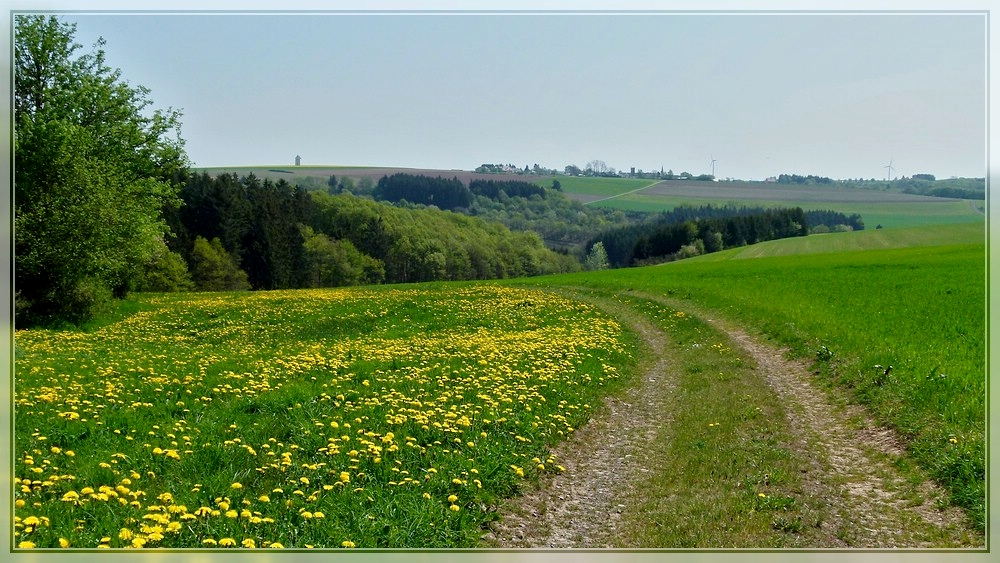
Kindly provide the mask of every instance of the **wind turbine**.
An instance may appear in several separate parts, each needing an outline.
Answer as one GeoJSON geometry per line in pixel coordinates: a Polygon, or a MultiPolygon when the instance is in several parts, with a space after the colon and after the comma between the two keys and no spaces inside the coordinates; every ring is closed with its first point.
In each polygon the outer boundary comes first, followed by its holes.
{"type": "Polygon", "coordinates": [[[715,164],[717,161],[710,153],[711,163],[712,175],[714,179],[715,173],[715,164]]]}
{"type": "Polygon", "coordinates": [[[889,181],[893,167],[892,166],[892,161],[893,159],[891,158],[888,165],[883,168],[888,168],[886,180],[889,181]]]}

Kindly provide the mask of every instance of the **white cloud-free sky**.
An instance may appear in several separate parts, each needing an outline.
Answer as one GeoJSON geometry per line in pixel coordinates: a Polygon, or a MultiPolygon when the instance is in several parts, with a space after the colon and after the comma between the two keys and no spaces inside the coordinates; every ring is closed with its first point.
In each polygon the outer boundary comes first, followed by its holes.
{"type": "Polygon", "coordinates": [[[940,177],[986,175],[986,16],[980,13],[904,12],[806,13],[732,12],[447,14],[425,13],[342,14],[312,10],[308,13],[66,13],[63,18],[77,25],[77,40],[88,48],[103,35],[108,63],[131,82],[149,87],[156,107],[182,108],[187,154],[196,166],[288,165],[300,154],[304,164],[363,165],[469,169],[491,162],[558,168],[599,159],[618,169],[640,168],[709,173],[714,156],[717,176],[757,180],[783,173],[814,174],[839,178],[884,178],[891,158],[894,176],[930,173],[940,177]]]}

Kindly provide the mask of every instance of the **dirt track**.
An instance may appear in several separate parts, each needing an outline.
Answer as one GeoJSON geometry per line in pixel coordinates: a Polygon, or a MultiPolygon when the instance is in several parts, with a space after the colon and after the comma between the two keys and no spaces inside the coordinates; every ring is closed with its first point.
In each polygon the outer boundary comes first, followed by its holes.
{"type": "MultiPolygon", "coordinates": [[[[945,493],[930,481],[915,482],[903,478],[892,462],[904,453],[892,431],[874,426],[861,408],[832,401],[826,393],[816,388],[806,365],[786,359],[782,350],[769,346],[740,328],[715,320],[705,319],[730,337],[732,343],[748,352],[774,392],[786,403],[790,425],[797,430],[794,448],[804,461],[802,478],[812,498],[824,500],[811,508],[823,514],[823,524],[810,548],[984,547],[984,539],[970,530],[960,509],[937,509],[944,505],[945,493]]],[[[652,356],[646,359],[635,385],[618,398],[609,398],[595,417],[558,448],[555,455],[568,470],[508,504],[501,519],[484,538],[485,545],[506,548],[543,547],[549,548],[614,547],[622,509],[619,499],[627,498],[637,476],[657,469],[646,464],[642,453],[655,438],[658,425],[670,424],[669,399],[679,367],[664,353],[669,335],[635,312],[606,302],[597,302],[640,334],[652,356]]]]}

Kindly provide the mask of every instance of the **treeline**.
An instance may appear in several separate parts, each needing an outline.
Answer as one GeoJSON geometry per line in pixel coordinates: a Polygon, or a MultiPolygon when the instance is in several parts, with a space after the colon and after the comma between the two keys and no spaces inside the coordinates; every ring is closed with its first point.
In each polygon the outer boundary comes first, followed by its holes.
{"type": "Polygon", "coordinates": [[[447,280],[489,279],[563,272],[579,269],[577,258],[547,250],[538,234],[512,232],[504,226],[437,209],[397,207],[348,194],[309,192],[282,180],[273,182],[250,176],[193,174],[186,179],[180,194],[183,204],[165,212],[173,235],[168,241],[169,250],[151,263],[135,289],[158,291],[193,288],[211,290],[240,289],[272,289],[447,280]]]}
{"type": "Polygon", "coordinates": [[[528,198],[533,196],[546,197],[546,190],[541,186],[523,181],[473,180],[467,186],[456,178],[448,179],[402,173],[396,173],[390,176],[382,176],[371,195],[377,200],[395,203],[405,202],[424,205],[431,205],[448,210],[468,210],[476,195],[495,200],[501,199],[501,192],[508,197],[519,197],[528,198]]]}
{"type": "Polygon", "coordinates": [[[490,198],[495,200],[500,199],[501,192],[505,194],[509,197],[521,197],[528,198],[533,196],[546,197],[546,191],[544,187],[534,184],[522,181],[472,180],[469,184],[469,189],[473,194],[490,198]]]}
{"type": "Polygon", "coordinates": [[[813,175],[802,176],[797,174],[780,174],[777,178],[777,183],[782,184],[811,185],[817,184],[821,185],[828,184],[833,184],[835,181],[828,177],[817,176],[813,175]]]}
{"type": "Polygon", "coordinates": [[[846,231],[855,231],[864,230],[865,226],[862,217],[856,213],[848,215],[842,213],[829,210],[810,210],[805,212],[807,221],[811,232],[846,231]]]}
{"type": "Polygon", "coordinates": [[[439,176],[434,178],[426,176],[397,173],[390,176],[383,176],[376,185],[373,195],[377,200],[396,202],[406,201],[412,203],[427,205],[434,205],[440,209],[453,210],[460,208],[466,208],[472,203],[472,193],[466,185],[456,178],[448,180],[439,176]]]}
{"type": "Polygon", "coordinates": [[[985,178],[959,178],[935,180],[929,175],[914,175],[913,177],[894,181],[895,185],[904,193],[950,198],[962,199],[985,200],[986,194],[985,178]]]}
{"type": "MultiPolygon", "coordinates": [[[[769,208],[759,207],[738,206],[730,204],[720,206],[710,205],[694,206],[687,203],[676,207],[669,211],[660,212],[653,216],[651,222],[668,224],[705,219],[721,218],[756,215],[764,214],[769,208]]],[[[834,229],[840,226],[850,227],[844,230],[864,230],[863,218],[858,214],[847,215],[843,213],[829,210],[810,210],[805,212],[806,221],[809,227],[825,226],[834,229]]]]}
{"type": "Polygon", "coordinates": [[[808,235],[808,224],[805,213],[799,208],[787,209],[771,209],[752,214],[734,216],[690,219],[677,222],[664,218],[648,223],[609,230],[590,240],[587,246],[591,248],[598,242],[602,244],[611,267],[624,267],[665,261],[719,251],[724,249],[776,239],[808,235]]]}
{"type": "Polygon", "coordinates": [[[839,180],[835,182],[840,187],[860,189],[888,191],[936,197],[960,199],[985,200],[986,190],[985,178],[956,178],[938,179],[932,174],[914,174],[909,177],[904,176],[893,180],[872,178],[868,179],[860,178],[839,180]]]}

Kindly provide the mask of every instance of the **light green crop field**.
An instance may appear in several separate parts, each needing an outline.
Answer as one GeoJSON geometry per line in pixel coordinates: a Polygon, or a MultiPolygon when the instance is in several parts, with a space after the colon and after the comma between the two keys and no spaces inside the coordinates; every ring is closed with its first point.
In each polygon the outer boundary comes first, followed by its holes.
{"type": "Polygon", "coordinates": [[[770,241],[726,250],[697,257],[691,260],[710,262],[775,256],[827,253],[843,253],[852,251],[983,243],[985,239],[985,222],[931,225],[919,227],[874,229],[852,232],[820,234],[770,241]]]}
{"type": "MultiPolygon", "coordinates": [[[[982,526],[985,518],[985,391],[986,245],[981,243],[765,257],[749,260],[684,260],[660,266],[569,275],[524,282],[534,284],[570,285],[670,297],[737,321],[790,348],[795,355],[817,361],[826,384],[850,390],[856,400],[867,406],[879,422],[897,429],[913,458],[930,472],[982,526]],[[832,352],[832,358],[819,353],[824,347],[832,352]],[[888,375],[884,374],[885,366],[894,366],[888,375]]],[[[957,232],[952,235],[959,238],[974,234],[957,232]]]]}
{"type": "Polygon", "coordinates": [[[562,191],[567,194],[577,194],[591,196],[611,197],[657,184],[657,180],[616,178],[559,176],[552,178],[552,177],[536,182],[540,186],[551,187],[553,179],[559,180],[562,191]]]}

